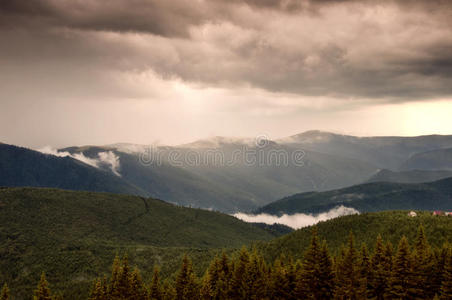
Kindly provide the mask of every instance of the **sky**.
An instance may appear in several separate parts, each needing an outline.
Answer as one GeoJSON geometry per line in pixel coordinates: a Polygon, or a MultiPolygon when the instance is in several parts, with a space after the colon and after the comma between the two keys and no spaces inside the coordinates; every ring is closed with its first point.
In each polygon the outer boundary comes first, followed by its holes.
{"type": "Polygon", "coordinates": [[[251,137],[264,134],[275,139],[314,129],[361,136],[392,135],[452,134],[452,2],[443,0],[416,1],[410,0],[355,1],[309,0],[39,0],[31,1],[1,0],[0,8],[0,142],[36,148],[46,146],[60,147],[74,145],[126,142],[145,144],[154,143],[175,145],[213,136],[251,137]]]}

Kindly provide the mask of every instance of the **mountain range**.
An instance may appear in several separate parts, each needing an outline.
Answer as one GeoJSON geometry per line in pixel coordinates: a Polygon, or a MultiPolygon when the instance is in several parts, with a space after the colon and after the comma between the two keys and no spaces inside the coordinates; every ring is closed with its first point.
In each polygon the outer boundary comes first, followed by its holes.
{"type": "Polygon", "coordinates": [[[342,205],[346,207],[353,208],[361,212],[372,212],[388,210],[400,210],[404,209],[417,210],[444,210],[448,211],[452,210],[452,177],[428,183],[409,184],[385,182],[379,182],[363,184],[341,189],[323,192],[311,192],[296,194],[271,203],[257,210],[256,213],[265,213],[273,215],[304,213],[320,213],[342,205]]]}
{"type": "Polygon", "coordinates": [[[0,148],[0,186],[35,186],[131,194],[162,199],[180,205],[217,210],[230,213],[240,211],[253,211],[274,201],[297,193],[330,191],[368,182],[384,181],[404,183],[420,183],[449,177],[451,163],[452,136],[435,135],[412,137],[358,137],[318,131],[310,131],[277,140],[216,137],[178,146],[150,146],[121,143],[103,146],[75,146],[60,149],[43,154],[33,150],[2,144],[0,148]]]}
{"type": "MultiPolygon", "coordinates": [[[[382,169],[399,170],[406,161],[416,154],[427,152],[434,150],[440,150],[452,147],[452,135],[432,135],[409,137],[388,136],[368,137],[359,137],[347,135],[343,135],[313,130],[286,138],[279,141],[285,144],[290,144],[310,150],[345,157],[356,159],[370,163],[382,169]]],[[[450,158],[437,158],[440,159],[451,159],[450,158]]],[[[440,163],[436,166],[441,168],[440,163]]]]}
{"type": "Polygon", "coordinates": [[[370,177],[366,182],[384,182],[407,183],[421,183],[430,182],[450,177],[452,177],[452,171],[446,170],[421,170],[417,169],[405,171],[400,171],[398,172],[385,169],[381,169],[375,174],[370,177]]]}

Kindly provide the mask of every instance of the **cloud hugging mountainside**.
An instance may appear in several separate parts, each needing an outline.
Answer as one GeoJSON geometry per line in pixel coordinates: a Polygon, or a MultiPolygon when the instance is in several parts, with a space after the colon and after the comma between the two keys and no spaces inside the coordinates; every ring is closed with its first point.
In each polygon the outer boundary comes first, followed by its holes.
{"type": "MultiPolygon", "coordinates": [[[[58,187],[62,188],[127,193],[150,196],[181,205],[219,210],[225,212],[252,211],[275,200],[300,192],[323,191],[342,188],[372,180],[383,174],[379,169],[386,168],[391,169],[392,175],[383,177],[383,181],[403,182],[408,175],[409,182],[423,182],[448,177],[448,171],[410,171],[409,175],[397,171],[419,153],[452,146],[452,136],[388,137],[370,137],[362,138],[315,131],[305,133],[276,141],[263,140],[215,138],[174,147],[121,144],[102,146],[68,147],[52,153],[62,157],[45,155],[29,150],[2,145],[0,165],[4,171],[0,185],[58,187]],[[32,166],[44,163],[59,170],[55,176],[48,178],[53,171],[44,176],[36,172],[40,169],[32,166]],[[148,160],[148,151],[161,160],[148,160]],[[301,154],[298,162],[292,160],[294,154],[301,154]]],[[[49,152],[49,148],[40,151],[49,152]]]]}

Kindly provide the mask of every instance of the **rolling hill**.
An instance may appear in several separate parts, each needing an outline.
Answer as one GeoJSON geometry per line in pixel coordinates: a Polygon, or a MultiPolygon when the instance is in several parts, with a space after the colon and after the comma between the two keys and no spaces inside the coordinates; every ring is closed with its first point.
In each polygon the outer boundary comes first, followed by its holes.
{"type": "Polygon", "coordinates": [[[69,157],[59,157],[20,147],[4,144],[0,144],[0,186],[18,187],[22,186],[47,187],[76,190],[81,190],[130,194],[145,195],[146,192],[126,182],[119,177],[108,171],[99,169],[84,163],[79,160],[69,157]]]}
{"type": "Polygon", "coordinates": [[[164,275],[172,274],[178,266],[180,259],[184,252],[190,253],[197,264],[198,270],[203,270],[210,257],[220,248],[234,248],[260,240],[270,240],[275,234],[227,215],[216,212],[177,206],[158,200],[134,196],[100,193],[68,191],[53,189],[31,188],[1,188],[0,193],[0,271],[0,282],[8,282],[10,286],[21,293],[18,297],[31,294],[32,289],[41,272],[45,271],[56,289],[69,290],[86,294],[86,289],[95,276],[108,273],[114,253],[128,253],[130,260],[135,264],[139,264],[143,273],[150,274],[155,264],[162,265],[162,271],[164,275]]]}
{"type": "Polygon", "coordinates": [[[369,183],[332,191],[303,193],[293,195],[274,202],[257,210],[256,213],[266,213],[276,215],[302,213],[317,213],[324,212],[334,207],[341,205],[354,208],[362,212],[371,212],[387,210],[452,210],[452,178],[447,178],[435,182],[418,184],[408,184],[383,182],[369,183]]]}
{"type": "MultiPolygon", "coordinates": [[[[368,213],[345,216],[319,223],[315,226],[321,239],[325,239],[331,252],[337,255],[342,246],[346,244],[350,231],[352,231],[355,237],[355,245],[360,247],[362,243],[366,243],[367,247],[372,250],[377,237],[380,233],[384,241],[390,241],[395,248],[401,237],[406,236],[410,242],[414,241],[420,225],[424,227],[428,241],[432,246],[441,247],[445,242],[452,243],[452,217],[440,216],[432,216],[432,212],[427,212],[417,211],[417,217],[411,217],[407,215],[408,211],[386,211],[388,212],[368,213]]],[[[266,258],[271,261],[282,255],[291,255],[295,258],[301,258],[309,245],[313,226],[300,229],[269,242],[259,243],[258,249],[262,251],[266,258]]]]}

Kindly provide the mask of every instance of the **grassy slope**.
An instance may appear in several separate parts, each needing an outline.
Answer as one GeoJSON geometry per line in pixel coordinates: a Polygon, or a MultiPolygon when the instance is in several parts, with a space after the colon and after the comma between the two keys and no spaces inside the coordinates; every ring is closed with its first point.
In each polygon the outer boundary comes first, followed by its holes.
{"type": "Polygon", "coordinates": [[[366,212],[389,210],[417,209],[422,210],[435,210],[439,209],[448,210],[452,210],[452,178],[448,178],[430,183],[418,184],[406,184],[381,182],[358,185],[343,189],[317,193],[315,192],[298,194],[281,199],[261,208],[256,212],[262,212],[272,214],[280,214],[284,213],[291,214],[299,212],[306,213],[316,213],[325,211],[339,205],[344,205],[348,207],[353,207],[361,211],[366,212]]]}
{"type": "Polygon", "coordinates": [[[164,274],[170,274],[175,271],[184,252],[191,252],[199,270],[205,267],[215,248],[236,247],[258,240],[268,240],[274,236],[264,230],[221,213],[175,206],[162,201],[132,196],[100,193],[67,191],[52,189],[24,188],[2,188],[0,192],[0,282],[6,281],[17,291],[21,292],[20,296],[30,295],[30,288],[35,285],[41,271],[46,271],[57,289],[68,288],[73,292],[79,289],[86,293],[86,283],[97,275],[107,272],[115,253],[129,253],[131,263],[139,265],[144,274],[150,272],[155,264],[162,264],[164,274]]]}
{"type": "MultiPolygon", "coordinates": [[[[414,241],[419,226],[423,225],[429,241],[432,245],[441,246],[446,242],[452,242],[452,217],[442,217],[432,216],[431,212],[418,212],[418,217],[409,217],[406,211],[387,211],[389,212],[369,213],[358,215],[345,216],[316,224],[319,236],[323,239],[326,239],[330,250],[334,253],[338,253],[342,245],[346,243],[350,230],[354,233],[356,240],[356,245],[360,246],[364,241],[371,250],[377,237],[380,233],[385,241],[389,241],[396,247],[402,235],[408,236],[409,241],[414,241]]],[[[268,259],[273,259],[277,257],[281,254],[290,254],[300,259],[310,242],[311,237],[312,227],[306,227],[267,243],[259,243],[258,248],[260,248],[268,259]]]]}

